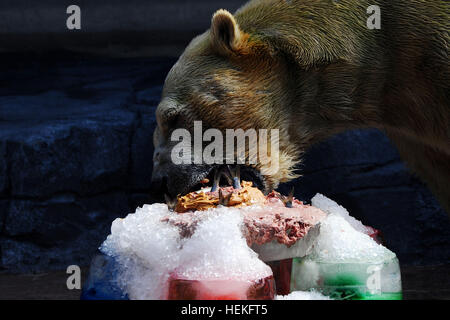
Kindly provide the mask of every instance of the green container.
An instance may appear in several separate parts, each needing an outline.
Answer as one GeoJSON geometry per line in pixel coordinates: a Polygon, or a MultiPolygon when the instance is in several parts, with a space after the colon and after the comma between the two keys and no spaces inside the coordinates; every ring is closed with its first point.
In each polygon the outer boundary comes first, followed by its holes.
{"type": "Polygon", "coordinates": [[[343,300],[402,300],[401,278],[399,263],[396,257],[390,259],[382,262],[372,263],[348,262],[343,263],[339,262],[335,263],[316,261],[310,258],[293,258],[291,281],[291,291],[307,291],[314,290],[319,292],[334,299],[343,300]]]}

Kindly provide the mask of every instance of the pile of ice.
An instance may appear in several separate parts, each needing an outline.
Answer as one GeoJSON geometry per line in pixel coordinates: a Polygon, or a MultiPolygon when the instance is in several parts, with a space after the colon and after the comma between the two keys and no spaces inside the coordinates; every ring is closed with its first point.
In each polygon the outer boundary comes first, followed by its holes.
{"type": "Polygon", "coordinates": [[[315,240],[312,251],[309,257],[317,261],[338,263],[342,262],[349,263],[355,262],[374,263],[379,263],[397,257],[392,251],[374,241],[368,234],[368,230],[361,222],[350,216],[347,210],[333,201],[318,193],[312,200],[313,205],[328,213],[327,218],[321,222],[319,235],[315,240]]]}
{"type": "Polygon", "coordinates": [[[313,205],[328,213],[327,218],[320,222],[319,234],[316,238],[310,253],[293,267],[291,286],[297,290],[308,290],[322,287],[323,282],[332,283],[330,289],[337,283],[341,283],[344,287],[348,285],[362,294],[367,288],[372,294],[393,293],[401,292],[401,281],[400,272],[395,254],[369,236],[371,230],[365,227],[361,222],[350,216],[346,210],[333,201],[321,195],[316,195],[312,201],[313,205]]]}
{"type": "Polygon", "coordinates": [[[317,193],[311,200],[311,204],[316,207],[328,214],[334,214],[338,215],[344,219],[356,230],[363,233],[370,233],[371,229],[363,225],[362,222],[352,217],[346,209],[338,204],[334,201],[321,194],[317,193]]]}
{"type": "Polygon", "coordinates": [[[395,257],[395,254],[383,246],[377,243],[369,236],[354,229],[345,219],[335,213],[331,214],[321,223],[319,236],[316,240],[310,257],[319,262],[331,262],[335,263],[344,262],[348,263],[353,262],[380,263],[388,259],[395,257]]]}
{"type": "MultiPolygon", "coordinates": [[[[145,205],[123,219],[117,219],[113,222],[110,234],[100,248],[102,252],[115,258],[119,266],[116,280],[118,287],[132,299],[166,299],[168,278],[175,273],[178,279],[197,280],[256,280],[268,277],[272,274],[270,269],[247,244],[243,231],[243,217],[241,209],[220,207],[196,213],[203,217],[196,227],[194,234],[187,238],[180,236],[180,231],[177,226],[160,220],[177,215],[164,204],[145,205]]],[[[313,287],[318,271],[317,262],[346,263],[350,262],[379,263],[396,257],[394,253],[374,241],[368,234],[369,230],[359,221],[350,216],[348,211],[323,195],[318,194],[312,200],[312,204],[329,214],[318,226],[319,232],[311,232],[310,239],[305,242],[302,252],[308,251],[308,255],[301,263],[302,285],[309,288],[313,287]]],[[[278,296],[277,299],[328,299],[319,293],[298,291],[286,296],[278,296]]]]}
{"type": "Polygon", "coordinates": [[[100,248],[102,252],[116,259],[120,268],[117,278],[118,286],[132,299],[164,299],[167,294],[167,281],[170,275],[176,273],[177,277],[184,279],[203,280],[225,279],[242,280],[255,280],[271,276],[271,269],[259,259],[257,254],[248,247],[242,231],[243,218],[238,209],[221,207],[201,212],[205,217],[197,226],[195,233],[189,238],[182,238],[177,227],[165,222],[161,222],[161,218],[178,214],[169,210],[165,204],[152,204],[138,208],[134,214],[130,214],[124,219],[117,219],[112,223],[111,233],[100,248]]]}

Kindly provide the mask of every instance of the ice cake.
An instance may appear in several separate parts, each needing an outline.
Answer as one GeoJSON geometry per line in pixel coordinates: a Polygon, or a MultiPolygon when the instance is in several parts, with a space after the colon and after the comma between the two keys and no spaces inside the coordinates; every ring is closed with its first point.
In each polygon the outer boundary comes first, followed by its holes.
{"type": "Polygon", "coordinates": [[[253,299],[275,299],[279,293],[279,299],[302,299],[326,296],[339,299],[374,298],[401,298],[400,274],[395,254],[375,241],[376,232],[349,215],[347,210],[325,196],[317,195],[312,199],[312,205],[307,205],[293,197],[293,193],[286,197],[274,191],[266,195],[246,181],[234,181],[232,186],[221,187],[216,185],[178,197],[176,203],[145,205],[123,219],[117,219],[113,222],[110,234],[100,248],[103,254],[114,260],[114,277],[107,282],[129,299],[253,299]]]}

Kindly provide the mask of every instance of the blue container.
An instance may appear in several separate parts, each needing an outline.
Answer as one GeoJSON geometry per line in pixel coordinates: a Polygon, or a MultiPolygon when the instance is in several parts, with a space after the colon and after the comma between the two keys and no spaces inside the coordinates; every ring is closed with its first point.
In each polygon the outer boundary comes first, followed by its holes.
{"type": "Polygon", "coordinates": [[[116,278],[118,268],[115,259],[98,251],[98,252],[91,261],[88,277],[83,287],[80,299],[83,300],[129,300],[128,295],[123,292],[117,285],[116,278]]]}

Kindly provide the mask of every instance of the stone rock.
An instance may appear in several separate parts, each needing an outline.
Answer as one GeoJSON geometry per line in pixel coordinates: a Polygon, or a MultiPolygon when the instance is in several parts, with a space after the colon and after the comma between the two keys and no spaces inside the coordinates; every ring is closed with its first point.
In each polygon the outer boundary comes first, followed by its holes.
{"type": "Polygon", "coordinates": [[[123,193],[113,193],[89,198],[79,198],[73,195],[60,195],[44,201],[32,200],[12,200],[5,223],[4,235],[0,245],[2,249],[2,263],[4,267],[9,268],[13,267],[19,270],[40,271],[43,267],[53,269],[63,269],[72,262],[81,265],[87,264],[91,256],[109,233],[112,220],[118,217],[122,217],[131,211],[127,195],[123,193]]]}
{"type": "Polygon", "coordinates": [[[154,106],[158,105],[160,101],[160,97],[163,87],[164,86],[154,86],[156,87],[147,88],[143,90],[136,92],[136,103],[139,104],[150,105],[154,105],[154,106]]]}
{"type": "Polygon", "coordinates": [[[0,141],[0,195],[5,194],[6,190],[8,186],[8,160],[6,148],[6,142],[4,141],[0,141]]]}
{"type": "MultiPolygon", "coordinates": [[[[7,200],[0,200],[0,237],[3,232],[3,227],[4,227],[7,214],[7,213],[9,209],[9,201],[7,200]]],[[[1,257],[1,253],[0,251],[0,255],[1,257]]]]}
{"type": "MultiPolygon", "coordinates": [[[[87,265],[101,243],[109,233],[112,220],[132,212],[145,203],[160,201],[161,196],[150,189],[152,166],[152,135],[156,125],[154,113],[160,98],[163,83],[169,69],[175,61],[171,59],[112,59],[100,58],[84,59],[60,58],[42,60],[30,59],[5,62],[0,78],[3,85],[0,89],[0,268],[9,272],[38,272],[53,269],[64,269],[70,264],[87,265]]],[[[448,262],[450,257],[450,220],[425,186],[409,172],[399,158],[397,152],[384,134],[377,130],[354,130],[336,136],[310,148],[305,155],[301,170],[303,177],[279,188],[286,195],[294,185],[297,198],[308,201],[318,192],[322,193],[346,207],[357,218],[383,232],[387,246],[396,252],[403,264],[431,264],[448,262]]]]}
{"type": "Polygon", "coordinates": [[[129,164],[130,135],[134,117],[131,113],[122,111],[117,113],[112,117],[106,116],[102,121],[84,120],[77,123],[60,123],[34,127],[30,130],[23,129],[20,136],[11,137],[10,170],[12,195],[33,197],[50,195],[56,192],[65,192],[69,191],[81,194],[89,194],[102,192],[112,187],[118,187],[126,180],[127,168],[129,164]]]}
{"type": "Polygon", "coordinates": [[[381,131],[374,129],[368,129],[364,130],[352,130],[337,135],[321,143],[312,146],[308,151],[305,157],[305,161],[307,165],[304,172],[312,172],[320,170],[335,168],[345,166],[358,166],[369,165],[373,166],[387,163],[393,160],[399,160],[398,153],[389,140],[381,131]]]}
{"type": "Polygon", "coordinates": [[[156,125],[156,121],[154,115],[142,114],[138,126],[134,133],[131,148],[131,180],[130,182],[133,187],[141,190],[150,189],[153,164],[153,132],[156,125]]]}
{"type": "Polygon", "coordinates": [[[135,211],[136,206],[154,201],[149,190],[152,168],[152,136],[155,124],[154,111],[160,97],[163,81],[170,67],[174,63],[173,59],[143,59],[125,60],[103,59],[72,60],[59,58],[39,61],[30,58],[25,61],[13,60],[7,64],[0,78],[5,84],[0,90],[0,121],[0,153],[0,267],[12,272],[39,271],[65,267],[71,263],[88,265],[92,254],[109,233],[111,223],[115,218],[135,211]]]}

